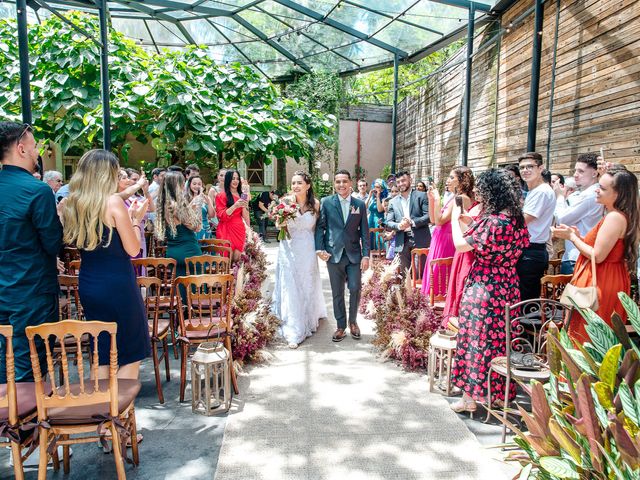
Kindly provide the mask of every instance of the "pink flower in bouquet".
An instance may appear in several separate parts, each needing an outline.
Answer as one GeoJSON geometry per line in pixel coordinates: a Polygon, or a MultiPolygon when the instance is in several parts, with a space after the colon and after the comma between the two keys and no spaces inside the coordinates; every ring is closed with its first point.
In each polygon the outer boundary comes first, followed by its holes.
{"type": "Polygon", "coordinates": [[[299,210],[298,205],[294,202],[288,201],[287,199],[283,199],[280,203],[273,202],[269,207],[269,217],[276,222],[276,226],[280,228],[278,235],[278,240],[280,241],[291,238],[287,228],[287,224],[289,220],[295,218],[299,210]]]}

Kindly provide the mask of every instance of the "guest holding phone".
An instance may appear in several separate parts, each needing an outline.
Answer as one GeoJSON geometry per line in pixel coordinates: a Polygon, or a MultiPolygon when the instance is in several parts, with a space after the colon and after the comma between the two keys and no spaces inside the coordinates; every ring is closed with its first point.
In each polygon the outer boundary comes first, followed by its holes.
{"type": "Polygon", "coordinates": [[[198,240],[207,238],[211,238],[210,224],[209,220],[214,218],[216,215],[214,206],[209,196],[204,193],[204,188],[202,178],[197,174],[192,176],[187,180],[186,187],[186,191],[187,201],[194,206],[195,210],[200,209],[202,216],[202,228],[195,233],[198,240]]]}
{"type": "MultiPolygon", "coordinates": [[[[473,194],[474,182],[473,174],[470,168],[461,166],[453,169],[446,180],[446,190],[453,194],[445,204],[441,207],[441,196],[435,187],[431,187],[427,193],[429,201],[429,214],[430,220],[435,226],[432,234],[431,245],[423,273],[422,294],[429,296],[431,287],[431,273],[430,264],[432,260],[444,258],[453,257],[456,251],[452,236],[451,215],[455,199],[457,199],[460,208],[466,211],[471,207],[473,194]]],[[[447,289],[446,280],[442,281],[444,276],[448,276],[448,272],[440,272],[441,266],[435,266],[433,274],[433,289],[435,295],[445,295],[447,289]]]]}
{"type": "Polygon", "coordinates": [[[224,191],[220,193],[216,196],[216,210],[219,221],[217,232],[217,238],[229,240],[231,242],[232,254],[232,261],[238,261],[244,249],[246,238],[246,229],[249,221],[248,198],[248,194],[241,191],[241,178],[238,170],[227,170],[225,175],[224,184],[224,191]]]}

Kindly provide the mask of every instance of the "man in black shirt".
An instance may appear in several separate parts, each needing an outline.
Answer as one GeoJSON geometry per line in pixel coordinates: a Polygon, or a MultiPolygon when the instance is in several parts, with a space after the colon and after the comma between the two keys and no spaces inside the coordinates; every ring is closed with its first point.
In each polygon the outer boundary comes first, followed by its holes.
{"type": "Polygon", "coordinates": [[[265,191],[260,194],[254,203],[254,212],[259,230],[259,234],[262,240],[266,242],[266,232],[268,221],[268,207],[271,202],[277,199],[275,191],[265,191]]]}

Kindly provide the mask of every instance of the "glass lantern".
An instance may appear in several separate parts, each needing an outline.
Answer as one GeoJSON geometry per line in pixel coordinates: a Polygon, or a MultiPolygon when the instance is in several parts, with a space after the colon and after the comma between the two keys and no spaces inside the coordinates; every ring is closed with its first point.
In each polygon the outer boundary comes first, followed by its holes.
{"type": "Polygon", "coordinates": [[[231,403],[231,393],[229,363],[229,354],[221,342],[206,342],[199,345],[191,360],[192,404],[192,412],[208,416],[228,411],[231,403]]]}

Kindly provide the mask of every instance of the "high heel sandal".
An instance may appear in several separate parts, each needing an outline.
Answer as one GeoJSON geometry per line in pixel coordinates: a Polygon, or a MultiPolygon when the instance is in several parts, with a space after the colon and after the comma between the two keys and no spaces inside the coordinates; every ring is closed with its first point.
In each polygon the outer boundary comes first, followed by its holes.
{"type": "Polygon", "coordinates": [[[474,400],[468,400],[463,398],[456,402],[450,405],[450,407],[454,412],[459,413],[469,412],[472,419],[474,414],[477,410],[478,406],[474,400]]]}

